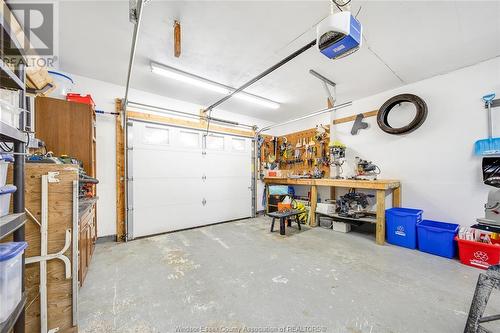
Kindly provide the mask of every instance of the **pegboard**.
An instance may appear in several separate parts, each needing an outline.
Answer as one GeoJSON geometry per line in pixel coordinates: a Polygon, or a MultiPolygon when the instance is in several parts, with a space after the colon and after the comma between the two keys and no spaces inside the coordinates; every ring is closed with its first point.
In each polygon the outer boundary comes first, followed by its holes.
{"type": "Polygon", "coordinates": [[[328,146],[329,144],[329,126],[325,126],[325,132],[320,137],[316,128],[313,128],[289,134],[279,137],[275,137],[264,135],[264,142],[261,148],[261,166],[274,160],[278,165],[278,169],[284,171],[289,174],[301,175],[305,173],[312,174],[316,166],[324,172],[324,177],[329,177],[330,173],[328,146]]]}

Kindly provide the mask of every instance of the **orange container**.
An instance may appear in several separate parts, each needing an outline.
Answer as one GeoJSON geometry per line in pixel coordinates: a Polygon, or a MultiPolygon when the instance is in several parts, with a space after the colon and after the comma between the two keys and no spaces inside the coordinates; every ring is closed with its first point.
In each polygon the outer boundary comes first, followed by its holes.
{"type": "Polygon", "coordinates": [[[291,208],[291,204],[289,203],[280,203],[282,202],[278,203],[278,211],[283,211],[292,209],[291,208]]]}

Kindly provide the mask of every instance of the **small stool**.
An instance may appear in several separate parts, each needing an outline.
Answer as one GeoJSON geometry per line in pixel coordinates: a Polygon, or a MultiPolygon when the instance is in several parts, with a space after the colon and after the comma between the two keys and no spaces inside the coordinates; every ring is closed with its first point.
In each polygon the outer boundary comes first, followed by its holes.
{"type": "Polygon", "coordinates": [[[287,221],[287,226],[289,226],[290,227],[292,223],[291,219],[293,218],[298,225],[298,229],[301,230],[301,227],[299,219],[298,220],[297,215],[301,214],[304,212],[297,210],[292,210],[288,211],[282,212],[277,212],[267,213],[268,216],[272,217],[272,221],[271,225],[270,232],[273,232],[275,221],[275,219],[279,219],[280,223],[280,235],[285,235],[285,221],[287,221]]]}
{"type": "Polygon", "coordinates": [[[465,328],[463,333],[490,332],[490,331],[480,326],[481,323],[500,320],[500,315],[494,315],[486,317],[482,317],[493,288],[500,289],[500,265],[493,265],[488,268],[486,272],[479,275],[474,295],[465,328]]]}

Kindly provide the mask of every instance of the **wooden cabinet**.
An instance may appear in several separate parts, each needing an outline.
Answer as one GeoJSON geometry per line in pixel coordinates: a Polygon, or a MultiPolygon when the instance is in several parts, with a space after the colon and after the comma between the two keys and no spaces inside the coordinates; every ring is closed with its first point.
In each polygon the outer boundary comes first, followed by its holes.
{"type": "MultiPolygon", "coordinates": [[[[96,178],[96,114],[92,106],[86,104],[45,97],[36,97],[35,102],[35,136],[45,142],[47,151],[52,151],[55,156],[66,155],[80,160],[87,175],[96,178]]],[[[82,286],[94,250],[94,246],[97,238],[97,229],[96,206],[95,200],[81,197],[79,215],[79,282],[82,286]]]]}
{"type": "Polygon", "coordinates": [[[95,111],[90,105],[86,104],[45,97],[37,97],[35,101],[35,127],[36,137],[44,141],[48,151],[52,151],[56,156],[65,155],[75,158],[83,162],[83,167],[88,175],[92,177],[96,177],[96,150],[95,111]]]}
{"type": "Polygon", "coordinates": [[[81,287],[83,285],[95,246],[97,238],[96,230],[95,207],[95,202],[83,202],[81,205],[79,217],[79,282],[81,287]]]}

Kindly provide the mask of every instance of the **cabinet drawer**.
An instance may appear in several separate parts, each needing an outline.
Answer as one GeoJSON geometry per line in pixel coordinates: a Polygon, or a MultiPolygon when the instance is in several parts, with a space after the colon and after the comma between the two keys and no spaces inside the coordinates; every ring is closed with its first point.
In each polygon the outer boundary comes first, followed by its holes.
{"type": "Polygon", "coordinates": [[[91,224],[95,215],[95,207],[93,207],[90,209],[81,216],[80,215],[79,223],[81,227],[82,228],[87,225],[91,224]]]}

